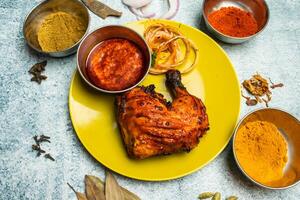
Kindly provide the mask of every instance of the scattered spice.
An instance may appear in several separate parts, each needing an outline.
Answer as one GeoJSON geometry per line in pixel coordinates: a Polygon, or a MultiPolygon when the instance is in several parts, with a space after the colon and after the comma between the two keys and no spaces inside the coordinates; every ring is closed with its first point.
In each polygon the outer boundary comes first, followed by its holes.
{"type": "Polygon", "coordinates": [[[266,107],[270,107],[269,106],[268,104],[269,100],[267,100],[263,98],[262,99],[265,103],[266,107]]]}
{"type": "Polygon", "coordinates": [[[201,193],[198,198],[200,199],[200,200],[209,198],[213,197],[215,193],[211,192],[203,192],[205,193],[201,193]]]}
{"type": "MultiPolygon", "coordinates": [[[[211,200],[221,200],[221,193],[219,192],[205,192],[201,193],[198,197],[200,200],[207,199],[211,198],[211,200]]],[[[235,196],[230,196],[225,199],[227,200],[236,200],[239,198],[235,196]]]]}
{"type": "Polygon", "coordinates": [[[55,159],[48,153],[44,155],[44,157],[53,161],[55,161],[55,159]]]}
{"type": "Polygon", "coordinates": [[[213,197],[212,200],[221,200],[221,194],[218,192],[216,192],[213,197]]]}
{"type": "Polygon", "coordinates": [[[272,85],[270,86],[272,90],[273,89],[274,89],[278,87],[282,87],[285,85],[282,83],[275,84],[271,81],[270,77],[269,80],[272,85]]]}
{"type": "Polygon", "coordinates": [[[243,92],[240,93],[242,93],[242,97],[246,99],[246,104],[249,106],[253,106],[257,104],[258,103],[257,99],[251,99],[250,97],[244,96],[243,92]]]}
{"type": "Polygon", "coordinates": [[[38,30],[37,34],[37,38],[40,46],[43,51],[48,52],[54,52],[61,51],[67,49],[71,47],[81,39],[85,32],[87,28],[87,23],[85,23],[83,19],[77,16],[70,14],[66,12],[59,11],[50,14],[43,20],[38,30]]]}
{"type": "Polygon", "coordinates": [[[255,99],[260,103],[262,103],[261,97],[260,99],[258,96],[255,96],[255,99]]]}
{"type": "Polygon", "coordinates": [[[270,92],[269,90],[269,86],[267,80],[262,77],[262,76],[258,74],[254,74],[249,80],[244,80],[243,84],[244,88],[248,90],[248,92],[256,96],[262,96],[270,92]]]}
{"type": "Polygon", "coordinates": [[[41,134],[39,138],[36,134],[34,137],[33,137],[37,145],[40,145],[40,143],[45,142],[51,143],[49,139],[51,138],[48,136],[42,135],[41,134]]]}
{"type": "Polygon", "coordinates": [[[104,185],[104,183],[101,179],[95,176],[89,175],[85,175],[85,194],[78,192],[76,192],[74,188],[68,183],[67,183],[70,188],[74,191],[76,195],[78,200],[103,200],[107,199],[128,200],[141,200],[138,196],[124,188],[120,186],[119,185],[114,177],[111,173],[107,171],[106,176],[106,181],[104,185]]]}
{"type": "Polygon", "coordinates": [[[283,87],[283,83],[275,84],[269,78],[271,85],[270,87],[269,84],[267,80],[260,75],[259,74],[255,74],[248,80],[244,80],[242,84],[243,87],[247,90],[249,94],[253,95],[255,98],[255,99],[245,96],[242,92],[242,97],[246,99],[246,104],[249,106],[253,106],[257,104],[258,103],[265,103],[267,108],[269,106],[268,104],[271,100],[272,98],[270,88],[273,89],[277,87],[283,87]]]}
{"type": "Polygon", "coordinates": [[[230,6],[231,7],[224,7],[218,10],[214,11],[208,15],[208,20],[211,25],[220,32],[227,35],[235,37],[246,37],[254,34],[258,31],[258,27],[257,22],[253,15],[249,12],[243,10],[239,8],[230,6]]]}
{"type": "MultiPolygon", "coordinates": [[[[42,135],[38,136],[36,134],[33,138],[35,142],[36,143],[32,145],[32,150],[37,151],[37,157],[38,157],[42,154],[46,153],[46,151],[41,148],[41,143],[46,142],[51,143],[50,141],[50,137],[48,136],[42,135]]],[[[55,161],[55,159],[48,153],[44,155],[44,157],[53,161],[55,161]]]]}
{"type": "Polygon", "coordinates": [[[284,86],[283,83],[278,83],[280,84],[274,84],[270,86],[273,90],[274,89],[278,87],[283,87],[284,86]]]}
{"type": "Polygon", "coordinates": [[[46,64],[47,66],[47,62],[46,60],[41,62],[40,62],[33,65],[28,72],[32,75],[34,76],[31,79],[31,81],[34,81],[38,83],[38,84],[42,84],[41,83],[42,80],[46,80],[47,78],[47,76],[41,74],[45,69],[46,64]]]}
{"type": "Polygon", "coordinates": [[[242,90],[241,93],[242,97],[246,99],[246,104],[249,106],[253,106],[257,104],[258,102],[258,100],[256,99],[251,99],[251,98],[244,95],[242,90]]]}
{"type": "Polygon", "coordinates": [[[258,103],[256,99],[251,99],[249,98],[246,102],[247,105],[249,106],[253,106],[257,104],[258,103]]]}
{"type": "Polygon", "coordinates": [[[288,160],[287,155],[287,144],[284,138],[275,125],[269,122],[265,121],[255,121],[251,122],[248,122],[240,127],[237,132],[234,146],[234,150],[236,154],[238,162],[239,162],[245,172],[255,180],[263,184],[267,184],[273,181],[279,180],[283,175],[283,170],[288,160]]]}
{"type": "Polygon", "coordinates": [[[37,155],[38,158],[42,153],[45,153],[45,151],[41,149],[42,148],[38,145],[34,144],[32,146],[32,150],[34,150],[38,152],[37,155]]]}
{"type": "Polygon", "coordinates": [[[231,197],[227,197],[226,200],[238,200],[238,197],[234,196],[229,196],[231,197]]]}

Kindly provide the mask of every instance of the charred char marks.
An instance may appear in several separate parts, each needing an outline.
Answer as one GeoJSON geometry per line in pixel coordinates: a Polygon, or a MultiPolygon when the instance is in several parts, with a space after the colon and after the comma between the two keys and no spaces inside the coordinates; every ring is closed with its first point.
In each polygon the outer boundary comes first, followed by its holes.
{"type": "Polygon", "coordinates": [[[171,101],[167,101],[166,104],[166,105],[169,109],[172,105],[172,102],[171,101]]]}
{"type": "Polygon", "coordinates": [[[155,88],[154,84],[151,84],[151,85],[144,87],[146,86],[143,86],[141,87],[144,92],[149,94],[153,94],[155,92],[155,88]]]}
{"type": "Polygon", "coordinates": [[[134,110],[134,108],[130,106],[129,107],[128,105],[127,110],[130,111],[134,110]]]}
{"type": "Polygon", "coordinates": [[[194,110],[198,110],[198,105],[195,103],[194,102],[193,108],[194,110]]]}
{"type": "MultiPolygon", "coordinates": [[[[155,90],[155,86],[152,84],[148,86],[142,86],[140,87],[144,92],[148,94],[152,97],[158,99],[159,101],[167,106],[167,102],[168,103],[166,99],[163,98],[165,97],[161,94],[156,92],[155,90]]],[[[161,106],[160,108],[154,108],[161,111],[163,110],[161,106]]],[[[153,104],[150,102],[145,103],[148,105],[149,105],[153,104]]]]}
{"type": "Polygon", "coordinates": [[[169,70],[168,72],[167,70],[166,77],[167,81],[172,81],[176,80],[177,81],[181,81],[181,75],[179,71],[177,70],[169,70]]]}
{"type": "Polygon", "coordinates": [[[177,70],[169,70],[168,72],[167,70],[166,77],[166,83],[167,87],[168,87],[172,90],[177,87],[180,87],[182,89],[186,89],[182,83],[181,80],[181,75],[179,71],[177,70]]]}
{"type": "Polygon", "coordinates": [[[144,106],[146,104],[143,102],[139,102],[139,106],[144,106]]]}
{"type": "Polygon", "coordinates": [[[202,122],[202,116],[201,116],[199,117],[198,118],[198,124],[200,124],[201,126],[202,122]]]}
{"type": "Polygon", "coordinates": [[[126,112],[125,111],[126,102],[126,98],[125,94],[123,94],[118,96],[117,95],[115,102],[116,107],[117,105],[118,110],[117,114],[122,113],[126,112]]]}
{"type": "Polygon", "coordinates": [[[161,111],[164,109],[160,106],[155,105],[155,109],[161,111]]]}

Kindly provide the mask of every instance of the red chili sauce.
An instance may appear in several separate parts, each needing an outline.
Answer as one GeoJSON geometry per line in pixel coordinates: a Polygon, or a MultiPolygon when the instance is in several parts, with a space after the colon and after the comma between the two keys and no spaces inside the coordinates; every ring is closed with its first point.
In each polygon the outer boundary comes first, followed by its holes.
{"type": "Polygon", "coordinates": [[[144,58],[142,53],[138,46],[132,42],[128,40],[124,39],[110,39],[102,42],[97,45],[90,53],[87,59],[87,72],[88,76],[93,83],[100,88],[113,91],[122,90],[130,87],[137,83],[141,78],[143,74],[144,58]]]}

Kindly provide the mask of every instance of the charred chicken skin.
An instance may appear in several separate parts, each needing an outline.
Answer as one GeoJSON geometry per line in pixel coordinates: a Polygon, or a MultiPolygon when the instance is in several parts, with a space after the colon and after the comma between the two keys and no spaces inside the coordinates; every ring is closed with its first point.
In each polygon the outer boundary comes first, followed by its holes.
{"type": "Polygon", "coordinates": [[[163,154],[169,154],[182,151],[189,151],[197,146],[199,142],[199,138],[202,137],[209,128],[208,117],[206,113],[206,109],[202,101],[198,98],[188,93],[181,81],[181,75],[179,71],[175,70],[171,70],[166,73],[166,85],[170,91],[173,97],[172,103],[165,100],[162,94],[156,93],[154,84],[146,87],[137,87],[117,97],[116,101],[117,105],[118,122],[122,137],[128,153],[130,157],[140,159],[163,154]]]}

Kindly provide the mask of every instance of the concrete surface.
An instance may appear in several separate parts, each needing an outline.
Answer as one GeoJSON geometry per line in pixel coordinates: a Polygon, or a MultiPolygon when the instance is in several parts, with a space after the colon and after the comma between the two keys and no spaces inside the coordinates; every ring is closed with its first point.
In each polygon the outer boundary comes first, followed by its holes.
{"type": "MultiPolygon", "coordinates": [[[[75,56],[60,59],[48,58],[38,55],[26,46],[22,33],[22,26],[25,14],[41,0],[0,0],[0,7],[0,118],[0,200],[35,199],[45,200],[75,199],[75,194],[67,187],[66,182],[70,183],[78,190],[83,190],[83,179],[85,174],[94,174],[104,178],[104,168],[90,156],[80,143],[73,131],[68,112],[68,92],[71,77],[76,65],[75,56]],[[56,162],[35,158],[35,154],[31,150],[32,138],[33,134],[42,134],[51,135],[53,143],[44,146],[56,157],[56,162]],[[29,81],[30,77],[27,71],[31,65],[46,58],[49,62],[45,72],[49,78],[41,85],[29,81]]],[[[263,33],[250,42],[240,45],[229,45],[221,44],[230,57],[241,80],[245,79],[257,71],[277,82],[283,82],[286,87],[274,91],[271,106],[279,107],[289,111],[300,119],[300,0],[268,0],[271,14],[271,18],[268,26],[263,33]]],[[[224,152],[211,163],[202,169],[188,176],[175,180],[163,182],[148,182],[138,181],[117,175],[118,183],[138,194],[142,199],[165,200],[195,200],[200,192],[207,191],[219,191],[226,196],[234,194],[243,199],[282,199],[293,200],[300,199],[300,184],[292,188],[282,191],[275,191],[259,188],[247,180],[236,167],[229,145],[224,152]]],[[[200,28],[201,22],[201,0],[182,0],[180,10],[175,20],[200,28]]],[[[136,19],[119,0],[105,0],[111,5],[124,13],[121,19],[109,18],[104,21],[92,14],[92,28],[106,24],[119,24],[136,19]]],[[[156,0],[160,12],[167,6],[166,1],[162,0],[156,0]]],[[[243,101],[241,116],[253,109],[246,106],[243,101]]]]}

